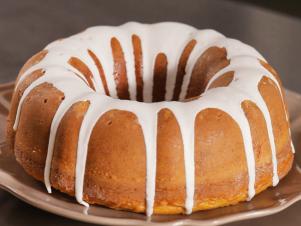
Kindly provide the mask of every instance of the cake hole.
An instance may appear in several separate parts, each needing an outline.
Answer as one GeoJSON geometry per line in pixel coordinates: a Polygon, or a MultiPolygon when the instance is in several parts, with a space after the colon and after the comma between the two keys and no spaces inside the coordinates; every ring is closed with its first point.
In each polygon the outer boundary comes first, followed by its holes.
{"type": "Polygon", "coordinates": [[[109,126],[113,123],[112,122],[110,119],[107,123],[108,127],[109,126]]]}
{"type": "MultiPolygon", "coordinates": [[[[135,75],[135,79],[128,79],[129,76],[124,51],[117,37],[111,37],[111,47],[113,58],[113,73],[115,85],[111,87],[107,86],[106,76],[108,76],[104,70],[103,63],[99,57],[89,49],[87,50],[89,55],[97,67],[98,71],[98,76],[100,76],[103,88],[101,93],[116,99],[129,100],[132,98],[137,101],[146,103],[170,101],[187,102],[192,101],[200,97],[205,91],[206,86],[212,77],[223,68],[229,65],[230,62],[227,57],[227,52],[225,48],[215,47],[208,48],[205,52],[201,52],[193,66],[188,58],[198,41],[190,40],[182,51],[178,51],[179,59],[177,62],[171,62],[166,53],[162,51],[153,56],[149,61],[155,65],[145,72],[143,62],[143,50],[142,48],[143,42],[138,35],[133,34],[132,38],[135,75]],[[189,76],[189,81],[183,88],[183,82],[187,76],[189,76]],[[186,68],[192,67],[190,76],[186,68]],[[131,88],[136,89],[134,93],[131,88]],[[135,84],[131,84],[134,80],[135,84]],[[147,84],[153,84],[150,86],[147,84]]],[[[84,61],[76,57],[72,57],[67,61],[70,65],[79,71],[82,75],[77,75],[91,88],[96,91],[92,73],[88,66],[84,61]]],[[[224,86],[228,85],[225,81],[224,86]]],[[[222,86],[218,84],[217,87],[222,86]]]]}
{"type": "Polygon", "coordinates": [[[65,96],[61,97],[62,102],[64,99],[65,101],[65,96]]]}
{"type": "Polygon", "coordinates": [[[44,99],[44,103],[47,103],[48,101],[48,99],[44,99]]]}

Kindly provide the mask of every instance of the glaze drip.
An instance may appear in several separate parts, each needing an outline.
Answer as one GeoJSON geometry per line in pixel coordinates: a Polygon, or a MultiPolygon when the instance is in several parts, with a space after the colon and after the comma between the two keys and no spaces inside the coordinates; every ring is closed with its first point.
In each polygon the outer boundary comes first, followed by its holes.
{"type": "Polygon", "coordinates": [[[248,186],[248,196],[250,200],[255,194],[255,179],[256,172],[251,132],[249,123],[241,106],[244,100],[249,100],[255,103],[263,114],[265,120],[271,151],[273,167],[273,186],[278,183],[276,148],[270,114],[266,104],[260,93],[258,85],[262,78],[266,76],[277,84],[279,91],[282,95],[279,84],[272,74],[259,63],[265,59],[253,48],[236,40],[230,39],[213,30],[198,30],[187,25],[169,22],[150,25],[145,25],[131,22],[117,27],[92,27],[81,33],[62,40],[53,42],[45,48],[48,52],[40,62],[25,70],[17,83],[16,88],[32,72],[38,69],[43,69],[45,74],[33,82],[25,91],[19,103],[13,130],[17,130],[23,102],[31,91],[40,84],[49,83],[65,94],[65,98],[61,103],[52,121],[44,175],[45,184],[48,191],[51,192],[51,184],[49,179],[56,133],[61,120],[70,107],[78,101],[89,101],[89,106],[81,125],[78,140],[76,167],[75,188],[76,198],[79,203],[89,206],[83,199],[83,192],[86,160],[89,140],[93,129],[99,118],[105,113],[113,109],[129,111],[135,114],[142,129],[144,138],[146,153],[146,209],[147,215],[152,216],[155,196],[157,131],[157,115],[160,110],[166,108],[172,111],[178,123],[182,135],[186,181],[186,194],[185,207],[188,214],[192,212],[194,205],[195,173],[194,156],[195,144],[195,118],[198,113],[209,108],[216,108],[226,113],[233,118],[240,128],[243,141],[249,179],[248,186]],[[225,50],[227,63],[210,75],[204,89],[205,91],[190,101],[184,102],[188,92],[194,68],[200,56],[212,47],[217,47],[225,50]],[[233,78],[226,87],[209,88],[218,78],[229,72],[233,73],[233,78]]]}

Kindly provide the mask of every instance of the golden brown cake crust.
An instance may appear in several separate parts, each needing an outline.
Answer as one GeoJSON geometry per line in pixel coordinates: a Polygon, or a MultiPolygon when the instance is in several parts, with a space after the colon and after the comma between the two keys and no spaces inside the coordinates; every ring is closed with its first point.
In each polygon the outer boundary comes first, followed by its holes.
{"type": "MultiPolygon", "coordinates": [[[[105,114],[97,123],[90,139],[86,171],[84,193],[85,200],[90,203],[102,204],[116,209],[128,209],[139,212],[145,212],[145,149],[141,129],[134,114],[124,111],[114,110],[105,114]],[[119,125],[121,120],[126,128],[127,134],[119,125]]],[[[247,199],[247,187],[248,179],[241,134],[237,125],[228,115],[217,109],[209,109],[200,113],[197,117],[195,130],[196,134],[196,170],[195,205],[194,210],[208,209],[237,203],[247,199]],[[221,165],[226,167],[217,167],[221,165]]],[[[15,153],[18,161],[28,173],[42,182],[51,119],[63,96],[60,92],[50,85],[46,84],[38,87],[27,97],[21,117],[18,131],[15,140],[15,153]],[[40,105],[44,105],[43,110],[38,111],[40,105]],[[26,123],[29,117],[32,123],[26,123]]],[[[164,109],[159,113],[158,126],[158,136],[156,194],[154,212],[166,214],[184,213],[185,185],[185,175],[183,163],[183,149],[179,129],[176,121],[170,110],[164,109]]],[[[51,182],[53,187],[70,195],[74,195],[74,176],[76,153],[76,140],[81,121],[89,103],[82,102],[74,105],[65,116],[60,125],[58,132],[51,172],[51,182]]],[[[256,191],[259,192],[272,185],[272,170],[271,153],[262,115],[254,104],[246,101],[243,105],[247,118],[251,121],[256,165],[256,191]]],[[[285,120],[279,93],[272,84],[266,81],[261,83],[263,94],[270,97],[269,104],[274,128],[277,151],[278,171],[280,178],[286,175],[290,168],[293,160],[288,134],[280,131],[288,131],[288,125],[285,120]]]]}
{"type": "MultiPolygon", "coordinates": [[[[136,115],[130,112],[118,110],[111,110],[103,115],[97,122],[94,128],[89,142],[84,185],[84,200],[92,204],[98,204],[118,209],[125,209],[137,212],[145,212],[146,208],[146,162],[145,145],[142,130],[138,122],[136,115]]],[[[230,205],[246,200],[248,196],[248,174],[242,136],[238,125],[229,115],[222,111],[214,108],[208,108],[197,115],[195,125],[195,190],[193,211],[201,210],[230,205]]],[[[8,119],[7,136],[9,142],[14,151],[17,160],[27,173],[42,182],[51,123],[55,113],[64,98],[64,94],[49,83],[44,83],[33,89],[25,99],[19,121],[17,133],[13,131],[13,124],[20,99],[25,89],[34,81],[44,74],[42,70],[36,70],[23,80],[15,91],[13,96],[11,108],[8,119]]],[[[185,176],[183,146],[179,125],[173,113],[168,109],[162,109],[158,114],[156,190],[155,195],[154,213],[163,214],[185,213],[185,176]]],[[[84,116],[89,106],[89,101],[80,101],[73,104],[64,116],[58,128],[51,167],[50,179],[52,187],[74,197],[75,172],[77,141],[80,127],[84,116]]],[[[285,116],[287,111],[277,86],[272,80],[264,76],[257,86],[267,106],[271,117],[275,139],[279,177],[283,178],[289,171],[292,165],[293,157],[290,143],[289,126],[285,116]]],[[[242,107],[250,125],[256,165],[256,194],[272,185],[272,162],[271,151],[264,117],[256,104],[250,101],[243,101],[242,107]]],[[[191,82],[187,97],[194,97],[204,91],[205,85],[215,72],[228,65],[225,49],[215,47],[207,50],[199,59],[192,78],[196,83],[191,82]],[[201,85],[193,85],[198,83],[201,78],[201,85]]],[[[211,84],[210,88],[226,86],[233,80],[233,72],[229,72],[211,84]]],[[[42,51],[26,63],[22,71],[37,63],[44,58],[48,51],[42,51]]],[[[83,71],[88,77],[91,73],[77,59],[73,58],[69,62],[83,71]]],[[[120,77],[119,95],[124,98],[128,98],[128,93],[123,92],[124,86],[123,81],[126,77],[120,77]]],[[[116,48],[114,53],[115,57],[115,65],[124,60],[120,49],[116,48]]],[[[266,62],[260,62],[279,80],[279,76],[266,62]]],[[[166,65],[165,57],[160,56],[156,64],[166,65]]],[[[195,44],[191,42],[187,55],[195,44]]],[[[123,75],[124,68],[116,68],[123,75]]],[[[116,40],[110,44],[118,47],[116,40]]],[[[179,98],[178,90],[173,99],[179,98]]],[[[159,69],[158,76],[163,74],[159,69]]],[[[179,82],[183,80],[179,74],[179,82]]],[[[184,55],[183,64],[186,64],[184,55]]],[[[140,44],[135,44],[138,49],[140,44]]],[[[139,98],[142,99],[140,90],[139,98]]],[[[139,55],[139,49],[135,52],[139,55]]]]}

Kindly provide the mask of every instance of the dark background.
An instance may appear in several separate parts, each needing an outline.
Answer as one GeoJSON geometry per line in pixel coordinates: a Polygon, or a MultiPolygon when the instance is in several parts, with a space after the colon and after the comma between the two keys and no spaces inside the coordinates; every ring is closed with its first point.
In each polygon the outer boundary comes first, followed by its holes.
{"type": "MultiPolygon", "coordinates": [[[[51,41],[76,33],[90,26],[97,25],[118,25],[128,21],[138,21],[148,23],[164,21],[176,21],[186,23],[199,28],[213,28],[230,37],[238,39],[253,46],[261,52],[266,58],[279,72],[286,87],[301,93],[301,80],[300,76],[301,56],[301,12],[300,1],[283,1],[275,0],[271,1],[249,0],[153,0],[54,0],[50,1],[32,0],[0,0],[0,83],[14,80],[18,71],[27,58],[40,50],[51,41]]],[[[53,215],[29,206],[5,192],[0,190],[0,226],[39,225],[84,225],[84,224],[53,215]]],[[[260,226],[301,225],[301,201],[286,210],[275,215],[247,221],[235,223],[230,225],[256,225],[260,226]]]]}
{"type": "Polygon", "coordinates": [[[238,2],[243,2],[247,3],[251,5],[256,5],[267,9],[271,9],[285,14],[294,16],[299,17],[301,17],[301,4],[300,0],[255,0],[232,0],[238,2]]]}

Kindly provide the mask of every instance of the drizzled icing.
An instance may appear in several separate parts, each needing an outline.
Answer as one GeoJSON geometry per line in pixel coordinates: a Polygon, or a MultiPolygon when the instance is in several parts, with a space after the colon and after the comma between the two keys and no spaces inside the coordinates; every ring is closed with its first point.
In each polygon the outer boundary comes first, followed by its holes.
{"type": "Polygon", "coordinates": [[[258,84],[264,75],[276,83],[282,96],[279,84],[272,74],[260,64],[259,59],[264,61],[263,57],[253,48],[236,40],[226,38],[221,34],[212,30],[199,30],[184,24],[166,22],[151,25],[147,25],[132,22],[116,27],[108,27],[102,26],[89,28],[83,32],[65,39],[51,43],[46,48],[48,52],[44,59],[24,72],[20,78],[16,87],[34,70],[43,69],[45,73],[31,84],[24,92],[19,104],[13,130],[17,130],[22,105],[26,97],[35,87],[46,82],[51,84],[63,93],[65,97],[58,108],[52,121],[47,155],[44,174],[44,179],[47,190],[51,193],[51,185],[49,180],[53,150],[57,129],[64,115],[73,104],[79,101],[89,101],[89,106],[82,122],[78,138],[75,183],[75,195],[78,202],[86,206],[89,206],[83,199],[83,193],[85,169],[89,140],[93,129],[99,118],[106,112],[113,109],[132,112],[136,115],[143,132],[146,150],[146,191],[147,215],[152,215],[155,195],[156,165],[157,114],[161,109],[166,108],[172,111],[179,125],[183,141],[186,182],[186,195],[185,206],[187,214],[192,213],[195,182],[194,145],[195,134],[194,129],[196,115],[201,111],[208,108],[217,108],[228,114],[237,122],[242,134],[249,178],[248,191],[249,200],[255,195],[255,164],[250,126],[241,105],[243,101],[249,100],[255,103],[263,114],[266,124],[272,154],[273,172],[273,186],[277,184],[279,180],[277,169],[277,157],[271,118],[267,107],[258,89],[258,84]],[[180,56],[187,43],[192,40],[196,40],[196,45],[189,56],[179,100],[184,100],[187,91],[193,68],[199,56],[211,46],[224,47],[227,51],[227,57],[230,61],[229,65],[215,74],[208,84],[205,92],[197,99],[187,102],[179,102],[171,101],[176,81],[177,68],[180,56]],[[114,65],[110,41],[114,37],[119,41],[123,51],[126,64],[126,70],[129,87],[130,100],[123,100],[117,99],[116,86],[113,75],[114,65]],[[165,101],[152,104],[153,71],[156,56],[160,53],[164,53],[168,59],[165,101]],[[143,74],[142,78],[144,83],[143,94],[144,102],[136,102],[136,95],[135,64],[131,37],[135,34],[141,39],[143,74]],[[67,62],[72,57],[76,57],[86,64],[93,75],[92,81],[96,90],[92,90],[84,81],[86,77],[67,62]],[[87,51],[92,50],[101,62],[111,97],[106,96],[97,68],[87,51]],[[234,80],[226,87],[208,89],[213,82],[228,71],[234,71],[234,80]]]}

